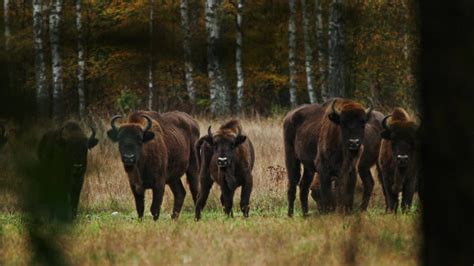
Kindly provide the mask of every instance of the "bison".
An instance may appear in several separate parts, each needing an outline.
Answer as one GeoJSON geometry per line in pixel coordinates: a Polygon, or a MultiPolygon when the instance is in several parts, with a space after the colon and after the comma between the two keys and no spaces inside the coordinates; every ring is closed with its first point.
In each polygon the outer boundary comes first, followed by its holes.
{"type": "Polygon", "coordinates": [[[135,199],[136,209],[139,219],[142,219],[144,211],[144,197],[146,189],[151,189],[153,195],[152,204],[150,210],[154,220],[159,218],[165,188],[165,184],[169,185],[174,196],[174,203],[172,215],[172,219],[178,218],[185,198],[186,192],[181,179],[185,172],[194,203],[197,199],[198,187],[197,173],[198,169],[197,159],[194,149],[194,144],[199,137],[199,125],[188,114],[176,111],[161,114],[156,112],[137,111],[130,114],[127,122],[118,126],[114,123],[122,116],[114,116],[111,121],[111,128],[107,133],[109,138],[118,144],[125,172],[127,173],[130,186],[135,199]]]}
{"type": "Polygon", "coordinates": [[[392,114],[386,116],[382,122],[383,130],[381,133],[382,141],[378,160],[380,165],[382,182],[386,204],[386,211],[396,212],[398,207],[399,201],[398,196],[401,191],[402,194],[401,208],[403,212],[407,211],[411,207],[413,196],[416,191],[418,182],[417,179],[418,174],[416,146],[417,146],[418,125],[410,117],[404,109],[400,108],[395,108],[392,114]]]}
{"type": "Polygon", "coordinates": [[[201,212],[205,205],[211,188],[215,181],[221,188],[221,202],[227,215],[233,217],[232,207],[234,193],[237,187],[242,186],[241,195],[240,207],[244,217],[248,217],[250,208],[249,204],[253,183],[252,170],[254,166],[255,157],[254,148],[251,141],[247,136],[242,134],[242,128],[238,120],[231,120],[220,127],[218,131],[213,134],[209,125],[207,135],[200,138],[196,145],[196,151],[200,159],[200,172],[199,176],[200,184],[200,193],[196,204],[195,217],[198,221],[201,217],[201,212]]]}
{"type": "MultiPolygon", "coordinates": [[[[364,194],[360,209],[365,210],[368,205],[374,184],[370,169],[376,163],[380,144],[380,133],[381,129],[379,120],[382,114],[373,110],[372,104],[367,110],[361,104],[354,101],[336,98],[330,101],[330,104],[323,106],[325,113],[320,121],[319,138],[317,144],[317,153],[315,162],[320,184],[320,210],[325,211],[334,210],[336,203],[346,211],[352,210],[357,171],[359,172],[364,188],[364,194]],[[332,190],[332,183],[334,179],[337,192],[337,202],[333,199],[332,190]]],[[[317,190],[313,194],[318,195],[317,190]]]]}
{"type": "Polygon", "coordinates": [[[48,174],[49,178],[55,178],[54,185],[64,191],[57,191],[54,193],[64,193],[70,209],[69,211],[73,218],[76,217],[79,200],[84,181],[84,177],[87,166],[87,159],[88,151],[97,145],[98,141],[95,129],[91,127],[91,134],[88,138],[78,123],[70,121],[64,124],[61,128],[46,132],[41,139],[38,148],[38,156],[41,166],[48,174]]]}

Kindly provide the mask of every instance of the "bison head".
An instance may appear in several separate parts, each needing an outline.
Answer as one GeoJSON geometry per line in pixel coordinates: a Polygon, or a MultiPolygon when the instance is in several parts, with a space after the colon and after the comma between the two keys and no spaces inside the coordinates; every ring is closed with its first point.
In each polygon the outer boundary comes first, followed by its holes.
{"type": "Polygon", "coordinates": [[[208,129],[208,134],[205,138],[206,142],[214,148],[214,154],[218,156],[217,159],[217,166],[220,168],[226,168],[230,166],[234,157],[234,150],[248,138],[240,133],[240,128],[236,134],[233,132],[220,132],[217,134],[213,135],[211,129],[210,125],[208,129]]]}
{"type": "Polygon", "coordinates": [[[109,138],[113,141],[119,143],[119,149],[124,167],[127,172],[133,170],[136,164],[140,159],[141,154],[142,150],[144,144],[151,140],[155,137],[154,133],[150,130],[152,127],[152,122],[151,118],[145,115],[141,116],[147,120],[147,125],[144,129],[140,124],[131,123],[122,125],[118,128],[115,124],[116,120],[120,119],[122,116],[118,115],[113,117],[111,121],[111,125],[112,129],[107,132],[109,138]]]}
{"type": "Polygon", "coordinates": [[[77,123],[69,122],[64,125],[60,130],[59,135],[59,141],[64,150],[64,154],[65,158],[63,158],[68,164],[72,166],[73,173],[81,173],[85,170],[87,163],[87,156],[88,150],[93,148],[98,144],[98,140],[96,137],[96,130],[91,126],[91,135],[88,137],[85,135],[77,123]]]}
{"type": "Polygon", "coordinates": [[[365,109],[359,104],[350,102],[346,104],[343,104],[341,110],[337,111],[335,107],[337,100],[334,100],[331,107],[331,112],[328,116],[329,120],[331,121],[340,127],[342,135],[342,143],[349,151],[356,152],[358,151],[364,140],[365,130],[365,126],[369,119],[370,119],[373,108],[372,103],[369,108],[365,109]]]}

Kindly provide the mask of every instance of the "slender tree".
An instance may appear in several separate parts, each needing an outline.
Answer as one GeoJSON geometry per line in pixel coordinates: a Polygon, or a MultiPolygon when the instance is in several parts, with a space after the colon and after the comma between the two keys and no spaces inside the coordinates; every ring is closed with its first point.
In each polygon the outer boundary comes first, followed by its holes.
{"type": "Polygon", "coordinates": [[[315,24],[317,46],[318,56],[319,82],[319,88],[320,86],[322,100],[325,101],[329,99],[327,87],[327,69],[325,64],[325,60],[327,56],[326,50],[326,46],[324,40],[323,26],[323,22],[321,2],[323,0],[315,0],[315,24]]]}
{"type": "Polygon", "coordinates": [[[343,16],[343,6],[344,0],[333,0],[331,6],[329,26],[329,56],[328,69],[329,73],[328,76],[328,88],[330,97],[345,97],[345,55],[344,51],[345,47],[344,25],[343,16]]]}
{"type": "Polygon", "coordinates": [[[43,30],[43,13],[42,15],[43,5],[42,0],[33,0],[33,33],[34,37],[35,57],[35,64],[36,86],[36,101],[38,112],[40,116],[45,117],[48,115],[49,97],[49,93],[47,88],[46,79],[46,67],[44,55],[43,30]]]}
{"type": "Polygon", "coordinates": [[[76,0],[76,28],[78,36],[77,51],[78,49],[78,59],[77,80],[78,84],[77,85],[79,105],[79,114],[81,118],[84,118],[86,114],[85,83],[84,77],[85,69],[85,60],[83,38],[82,13],[82,0],[76,0]]]}
{"type": "Polygon", "coordinates": [[[147,106],[148,110],[152,110],[153,109],[154,87],[153,70],[154,72],[153,43],[153,36],[154,28],[153,30],[154,20],[154,12],[155,0],[150,0],[149,5],[150,3],[149,18],[149,50],[150,56],[149,54],[148,71],[148,93],[147,106]]]}
{"type": "Polygon", "coordinates": [[[243,108],[244,81],[244,77],[242,65],[242,44],[243,46],[242,28],[243,16],[244,0],[237,0],[236,5],[237,14],[236,15],[236,63],[237,85],[237,112],[242,112],[243,108]]]}
{"type": "Polygon", "coordinates": [[[289,49],[289,75],[290,97],[290,102],[292,107],[295,107],[297,104],[296,92],[297,88],[296,77],[297,72],[296,69],[296,5],[295,0],[289,0],[289,12],[290,10],[289,19],[288,33],[289,45],[288,43],[289,49]]]}
{"type": "Polygon", "coordinates": [[[310,103],[317,103],[317,98],[315,92],[315,87],[314,83],[315,80],[313,68],[313,50],[311,46],[310,39],[310,14],[308,11],[308,6],[306,0],[301,0],[301,5],[303,16],[302,22],[303,22],[304,47],[305,55],[305,66],[307,81],[307,87],[310,103]]]}
{"type": "Polygon", "coordinates": [[[60,26],[62,13],[63,1],[61,0],[52,0],[52,3],[49,18],[49,29],[51,49],[52,67],[53,107],[53,115],[57,118],[62,118],[64,110],[63,107],[63,91],[62,68],[62,63],[60,51],[60,26]]]}
{"type": "Polygon", "coordinates": [[[220,36],[220,26],[218,10],[222,0],[206,0],[205,10],[207,37],[207,49],[208,71],[208,76],[210,80],[210,90],[211,112],[217,116],[221,116],[229,113],[228,90],[222,71],[217,53],[217,47],[220,36]]]}
{"type": "Polygon", "coordinates": [[[9,0],[4,0],[4,30],[5,46],[5,50],[8,51],[10,47],[9,42],[10,44],[10,36],[11,38],[10,27],[9,14],[10,4],[9,0]]]}
{"type": "Polygon", "coordinates": [[[184,61],[185,63],[185,74],[186,86],[189,99],[193,106],[193,110],[194,112],[195,98],[195,89],[193,77],[193,71],[194,73],[193,65],[191,61],[191,35],[189,19],[190,19],[189,14],[189,5],[188,0],[181,0],[180,6],[181,16],[181,27],[183,38],[184,61]]]}

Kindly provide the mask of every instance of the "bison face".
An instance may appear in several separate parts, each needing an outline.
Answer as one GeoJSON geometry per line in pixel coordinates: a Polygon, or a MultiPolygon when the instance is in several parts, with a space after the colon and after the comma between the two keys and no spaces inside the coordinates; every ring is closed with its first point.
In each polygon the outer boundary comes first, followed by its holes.
{"type": "Polygon", "coordinates": [[[68,124],[62,129],[59,141],[63,149],[64,153],[61,154],[65,157],[61,159],[63,159],[72,170],[71,170],[73,174],[81,174],[85,171],[87,164],[87,158],[88,150],[93,148],[98,144],[98,140],[95,136],[96,134],[95,129],[91,127],[92,135],[88,138],[82,134],[82,129],[78,135],[70,132],[69,128],[73,126],[68,124]]]}
{"type": "Polygon", "coordinates": [[[220,168],[225,168],[230,167],[234,158],[234,150],[248,138],[244,135],[241,135],[240,132],[237,134],[217,134],[213,137],[211,130],[211,126],[209,126],[208,132],[208,136],[204,139],[213,147],[214,151],[214,155],[217,156],[217,166],[220,168]]]}
{"type": "Polygon", "coordinates": [[[365,127],[367,122],[370,118],[373,108],[369,106],[368,110],[365,110],[359,106],[354,105],[344,109],[340,112],[336,111],[335,104],[337,100],[334,100],[332,104],[332,112],[328,116],[329,120],[339,126],[341,130],[342,140],[343,145],[350,151],[355,153],[358,152],[364,140],[365,131],[365,127]]]}
{"type": "Polygon", "coordinates": [[[412,122],[396,122],[389,126],[386,125],[386,121],[385,117],[383,123],[384,129],[381,133],[381,138],[392,141],[391,142],[392,149],[396,164],[399,171],[405,171],[413,160],[415,156],[415,151],[417,131],[417,126],[412,122]]]}
{"type": "Polygon", "coordinates": [[[153,132],[149,131],[151,127],[152,123],[150,118],[146,116],[142,116],[147,119],[148,123],[147,127],[144,130],[139,124],[129,124],[123,125],[118,129],[114,124],[116,119],[120,118],[120,116],[117,116],[112,119],[112,129],[107,132],[109,138],[113,141],[118,143],[122,161],[123,162],[125,171],[128,172],[132,171],[139,160],[142,152],[143,145],[148,142],[152,140],[155,136],[153,132]]]}

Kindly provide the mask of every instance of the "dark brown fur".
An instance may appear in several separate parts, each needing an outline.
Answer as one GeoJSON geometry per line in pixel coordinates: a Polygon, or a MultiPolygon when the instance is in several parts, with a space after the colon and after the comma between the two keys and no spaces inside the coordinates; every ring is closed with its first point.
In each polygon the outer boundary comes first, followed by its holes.
{"type": "Polygon", "coordinates": [[[388,128],[382,132],[382,143],[380,148],[379,163],[381,170],[381,182],[385,197],[387,211],[396,212],[399,203],[398,194],[402,191],[402,210],[407,211],[411,206],[413,195],[416,191],[418,174],[416,147],[417,143],[416,138],[418,127],[414,120],[410,118],[406,111],[401,108],[395,108],[387,122],[388,128]],[[402,154],[408,156],[408,162],[403,162],[403,167],[397,157],[402,154]]]}
{"type": "Polygon", "coordinates": [[[201,137],[196,143],[196,150],[200,159],[200,172],[199,176],[200,182],[200,191],[196,207],[196,220],[200,219],[202,210],[205,206],[210,190],[214,182],[220,186],[221,190],[221,202],[227,215],[233,216],[232,209],[234,193],[237,187],[242,186],[240,207],[245,217],[248,217],[249,213],[250,194],[252,190],[253,184],[252,170],[254,165],[255,155],[253,146],[249,138],[243,135],[241,126],[238,120],[231,120],[220,127],[218,131],[214,134],[201,137]],[[224,158],[229,159],[230,163],[225,167],[218,167],[218,158],[224,158]]]}
{"type": "Polygon", "coordinates": [[[143,218],[144,206],[144,193],[146,189],[153,189],[153,198],[150,210],[155,221],[159,216],[165,187],[168,183],[174,196],[173,219],[178,217],[183,204],[186,192],[180,178],[186,173],[189,186],[194,202],[197,200],[198,186],[197,173],[198,169],[197,158],[195,157],[194,144],[199,137],[199,125],[188,115],[181,112],[173,112],[163,113],[139,111],[130,114],[127,123],[121,125],[117,132],[112,129],[108,133],[111,139],[119,142],[119,147],[132,191],[135,198],[136,207],[139,218],[143,218]],[[147,123],[144,114],[152,119],[152,128],[148,131],[155,135],[146,137],[143,128],[147,123]],[[127,162],[124,156],[130,154],[136,154],[135,162],[127,162]],[[142,145],[132,139],[143,137],[148,139],[142,145]]]}
{"type": "Polygon", "coordinates": [[[53,183],[57,187],[65,191],[57,191],[54,193],[64,193],[64,200],[69,202],[71,217],[76,217],[80,195],[84,180],[84,176],[87,166],[87,158],[88,150],[94,147],[98,141],[95,137],[95,132],[91,137],[87,137],[79,125],[74,122],[68,122],[59,129],[49,131],[43,135],[38,148],[38,156],[43,169],[48,173],[48,177],[55,180],[47,180],[53,183]]]}
{"type": "MultiPolygon", "coordinates": [[[[320,208],[323,211],[333,210],[336,203],[332,194],[332,182],[335,181],[339,205],[346,210],[352,210],[355,184],[358,171],[364,186],[364,193],[361,205],[361,210],[366,210],[373,190],[374,182],[370,170],[371,167],[376,164],[380,143],[380,123],[379,119],[383,116],[379,112],[373,111],[365,124],[361,124],[357,127],[353,129],[347,129],[346,134],[355,134],[359,138],[363,138],[359,149],[354,151],[350,151],[345,142],[344,132],[342,126],[330,120],[330,115],[332,111],[331,105],[327,104],[324,108],[325,114],[320,123],[320,127],[319,140],[317,144],[317,154],[315,162],[320,184],[320,191],[313,185],[313,198],[319,202],[320,208]]],[[[360,123],[366,116],[366,111],[359,103],[349,100],[337,99],[336,108],[340,113],[341,124],[360,123]]]]}

